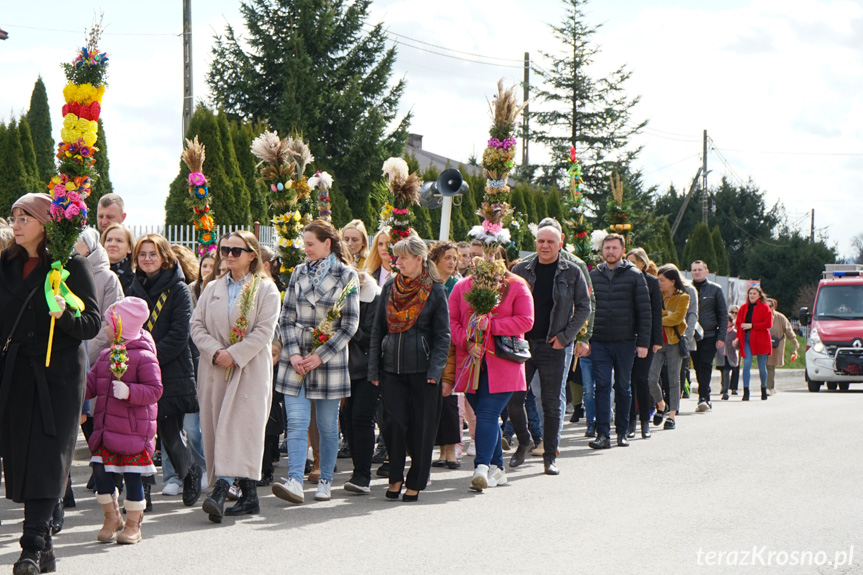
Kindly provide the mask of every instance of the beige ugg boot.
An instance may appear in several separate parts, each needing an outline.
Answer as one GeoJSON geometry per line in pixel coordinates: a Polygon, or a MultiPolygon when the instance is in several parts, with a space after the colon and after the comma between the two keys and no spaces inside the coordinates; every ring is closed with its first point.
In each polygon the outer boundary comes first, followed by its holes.
{"type": "Polygon", "coordinates": [[[119,494],[116,488],[112,494],[97,494],[96,498],[97,502],[101,504],[104,514],[104,521],[102,527],[97,535],[97,541],[104,543],[108,543],[113,541],[117,532],[123,529],[124,523],[119,509],[118,500],[119,494]]]}
{"type": "Polygon", "coordinates": [[[133,544],[137,543],[142,539],[141,526],[146,505],[146,501],[132,501],[126,500],[125,506],[127,513],[125,528],[117,537],[117,544],[133,544]]]}

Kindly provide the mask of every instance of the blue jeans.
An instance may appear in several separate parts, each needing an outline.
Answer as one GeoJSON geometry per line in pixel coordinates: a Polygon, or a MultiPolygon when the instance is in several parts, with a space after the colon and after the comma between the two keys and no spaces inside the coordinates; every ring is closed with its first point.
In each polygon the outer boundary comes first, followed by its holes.
{"type": "MultiPolygon", "coordinates": [[[[305,387],[303,384],[297,396],[284,395],[287,424],[288,476],[302,483],[308,448],[308,432],[311,416],[311,401],[305,397],[305,387]]],[[[317,425],[320,436],[320,464],[321,478],[332,483],[338,448],[338,419],[340,399],[320,400],[315,400],[317,425]]]]}
{"type": "MultiPolygon", "coordinates": [[[[749,389],[750,385],[750,374],[753,358],[750,348],[749,340],[750,336],[748,331],[745,336],[745,355],[743,367],[743,385],[744,389],[749,389]]],[[[761,387],[766,387],[767,375],[767,367],[768,355],[757,355],[757,363],[761,385],[761,387]]]]}
{"type": "MultiPolygon", "coordinates": [[[[200,414],[197,412],[184,415],[183,428],[192,451],[194,462],[202,469],[202,477],[206,478],[206,462],[203,454],[202,435],[200,427],[200,414]]],[[[182,482],[178,477],[169,457],[163,457],[162,470],[163,480],[163,484],[174,483],[182,486],[182,482]]]]}
{"type": "Polygon", "coordinates": [[[591,354],[595,381],[595,396],[597,436],[610,436],[611,402],[612,387],[614,391],[614,416],[616,433],[621,436],[626,434],[628,426],[631,400],[630,378],[636,352],[634,339],[627,341],[593,342],[591,354]]]}
{"type": "Polygon", "coordinates": [[[474,461],[475,466],[482,464],[504,468],[501,439],[500,416],[513,392],[489,393],[488,376],[486,369],[480,372],[479,386],[475,393],[467,393],[466,398],[476,415],[476,455],[474,461]]]}
{"type": "Polygon", "coordinates": [[[579,368],[581,370],[583,385],[583,402],[585,410],[585,415],[588,425],[595,424],[596,413],[595,394],[595,382],[593,376],[593,362],[590,355],[579,359],[579,368]]]}

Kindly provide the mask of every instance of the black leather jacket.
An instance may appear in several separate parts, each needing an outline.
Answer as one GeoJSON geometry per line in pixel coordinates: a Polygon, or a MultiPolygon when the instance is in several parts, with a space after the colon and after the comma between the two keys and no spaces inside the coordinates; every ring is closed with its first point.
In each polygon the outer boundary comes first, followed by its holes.
{"type": "Polygon", "coordinates": [[[381,297],[377,291],[377,285],[372,286],[364,286],[360,288],[359,322],[357,330],[348,345],[349,353],[349,370],[351,380],[362,380],[368,377],[368,356],[372,330],[377,309],[381,297]],[[366,296],[366,290],[370,290],[375,294],[371,301],[362,301],[370,298],[366,296]]]}
{"type": "Polygon", "coordinates": [[[715,340],[720,337],[724,340],[727,323],[727,303],[721,287],[716,283],[706,280],[700,283],[692,282],[698,293],[698,321],[704,332],[703,338],[715,340]]]}
{"type": "Polygon", "coordinates": [[[447,294],[444,285],[434,282],[431,293],[414,325],[407,331],[399,333],[389,333],[386,316],[387,301],[394,281],[390,278],[383,287],[375,315],[370,344],[368,377],[370,381],[379,381],[382,372],[397,374],[427,373],[427,378],[440,382],[448,356],[450,341],[450,329],[447,294]]]}

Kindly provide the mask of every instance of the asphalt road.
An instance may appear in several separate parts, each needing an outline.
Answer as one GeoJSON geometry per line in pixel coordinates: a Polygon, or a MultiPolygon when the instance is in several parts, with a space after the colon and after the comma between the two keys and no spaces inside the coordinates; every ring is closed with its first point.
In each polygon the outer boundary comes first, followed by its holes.
{"type": "MultiPolygon", "coordinates": [[[[766,401],[715,400],[712,413],[694,414],[695,399],[684,400],[676,431],[655,430],[650,440],[634,439],[630,447],[594,452],[587,447],[583,423],[565,425],[557,478],[544,476],[540,459],[533,458],[517,470],[508,471],[509,484],[478,495],[468,489],[472,466],[465,456],[462,470],[433,470],[433,482],[416,503],[391,502],[384,498],[385,480],[375,479],[371,496],[350,495],[339,488],[350,474],[341,470],[336,477],[333,501],[314,503],[314,487],[307,483],[305,505],[290,506],[262,487],[262,514],[215,526],[198,507],[184,508],[179,497],[166,497],[154,490],[154,512],[144,517],[144,541],[136,546],[101,545],[94,541],[102,516],[93,496],[82,487],[89,473],[82,451],[72,473],[79,507],[68,511],[64,530],[56,539],[59,572],[117,574],[182,573],[358,573],[613,573],[617,574],[766,573],[863,573],[863,510],[860,412],[863,407],[863,387],[847,392],[807,393],[800,371],[780,372],[777,394],[766,401]]],[[[17,557],[22,508],[4,499],[0,504],[0,564],[11,565],[17,557]]],[[[277,466],[276,475],[286,467],[284,461],[277,466]]]]}

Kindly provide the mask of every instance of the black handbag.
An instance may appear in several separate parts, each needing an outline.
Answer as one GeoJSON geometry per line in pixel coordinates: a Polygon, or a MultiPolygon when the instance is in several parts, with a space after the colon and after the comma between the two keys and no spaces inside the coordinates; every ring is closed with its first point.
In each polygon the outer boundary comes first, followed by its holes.
{"type": "Polygon", "coordinates": [[[771,336],[772,343],[772,347],[775,349],[779,347],[781,340],[782,342],[782,337],[771,336]]]}
{"type": "Polygon", "coordinates": [[[0,380],[2,380],[2,376],[5,365],[5,358],[12,342],[12,339],[25,310],[30,300],[40,286],[37,286],[30,292],[21,307],[7,339],[4,344],[2,350],[0,350],[0,380]]]}
{"type": "Polygon", "coordinates": [[[678,338],[678,343],[679,351],[681,358],[686,359],[690,357],[690,350],[686,341],[684,337],[680,335],[677,326],[673,326],[673,329],[678,338]]]}
{"type": "Polygon", "coordinates": [[[494,335],[495,347],[495,355],[500,358],[522,364],[531,358],[528,342],[523,338],[516,336],[494,335]]]}

